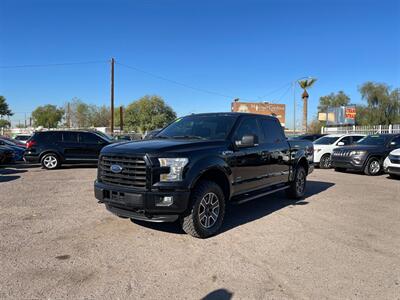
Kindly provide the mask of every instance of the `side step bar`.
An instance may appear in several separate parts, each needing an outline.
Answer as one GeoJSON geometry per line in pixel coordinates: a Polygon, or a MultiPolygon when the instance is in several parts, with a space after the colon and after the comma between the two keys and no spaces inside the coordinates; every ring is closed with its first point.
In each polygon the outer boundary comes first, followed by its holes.
{"type": "Polygon", "coordinates": [[[240,200],[238,200],[234,203],[239,204],[243,203],[262,197],[273,193],[284,190],[289,188],[289,186],[287,185],[276,189],[274,189],[254,195],[248,197],[240,200]]]}

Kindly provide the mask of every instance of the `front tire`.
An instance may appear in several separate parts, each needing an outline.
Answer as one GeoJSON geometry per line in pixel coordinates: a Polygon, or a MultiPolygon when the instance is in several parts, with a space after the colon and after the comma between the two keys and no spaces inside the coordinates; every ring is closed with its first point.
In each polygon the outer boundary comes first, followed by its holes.
{"type": "Polygon", "coordinates": [[[374,157],[372,158],[370,158],[367,163],[364,170],[364,173],[369,176],[375,176],[380,174],[381,173],[382,167],[379,159],[374,157]]]}
{"type": "Polygon", "coordinates": [[[182,228],[186,233],[198,238],[206,238],[216,234],[220,229],[222,225],[225,212],[225,199],[223,191],[219,185],[210,181],[200,181],[195,187],[191,195],[191,205],[190,210],[186,215],[181,218],[181,222],[182,228]]]}
{"type": "Polygon", "coordinates": [[[59,168],[61,164],[60,159],[55,153],[47,153],[42,157],[41,162],[42,167],[48,170],[51,170],[59,168]]]}
{"type": "Polygon", "coordinates": [[[321,157],[320,162],[320,168],[323,169],[327,169],[331,168],[331,158],[330,154],[325,154],[321,157]]]}
{"type": "Polygon", "coordinates": [[[295,177],[293,181],[290,184],[289,188],[286,190],[287,196],[293,199],[299,199],[303,197],[305,193],[306,187],[306,176],[307,176],[305,168],[302,166],[298,166],[295,172],[295,177]]]}

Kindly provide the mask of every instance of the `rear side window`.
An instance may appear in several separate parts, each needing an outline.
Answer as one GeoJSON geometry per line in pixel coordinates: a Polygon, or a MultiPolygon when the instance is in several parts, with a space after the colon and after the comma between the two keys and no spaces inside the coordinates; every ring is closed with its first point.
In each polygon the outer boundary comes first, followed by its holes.
{"type": "Polygon", "coordinates": [[[55,132],[48,131],[48,132],[35,133],[34,139],[39,142],[44,143],[58,142],[62,140],[62,137],[60,132],[55,132]]]}
{"type": "Polygon", "coordinates": [[[84,133],[79,133],[79,137],[80,143],[94,144],[98,144],[98,143],[102,142],[102,139],[95,134],[91,133],[86,133],[82,132],[84,133]]]}
{"type": "Polygon", "coordinates": [[[70,143],[77,143],[78,141],[78,134],[75,132],[69,132],[65,131],[67,132],[63,132],[63,142],[70,143]]]}
{"type": "Polygon", "coordinates": [[[285,138],[284,137],[283,130],[281,126],[276,120],[263,118],[262,120],[261,118],[261,125],[262,131],[264,135],[264,139],[265,143],[273,144],[282,142],[285,138]]]}

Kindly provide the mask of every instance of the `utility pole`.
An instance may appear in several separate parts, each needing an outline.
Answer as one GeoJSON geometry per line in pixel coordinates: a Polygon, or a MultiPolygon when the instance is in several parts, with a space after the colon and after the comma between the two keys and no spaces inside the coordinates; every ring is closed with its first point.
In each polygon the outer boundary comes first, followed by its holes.
{"type": "Polygon", "coordinates": [[[122,133],[123,129],[123,125],[124,127],[123,120],[123,106],[120,106],[120,130],[122,133]]]}
{"type": "Polygon", "coordinates": [[[25,112],[24,125],[25,130],[27,127],[27,123],[26,114],[25,112]]]}
{"type": "Polygon", "coordinates": [[[112,136],[114,132],[114,67],[115,61],[113,57],[111,60],[111,132],[112,136]]]}
{"type": "Polygon", "coordinates": [[[68,128],[71,128],[71,115],[70,102],[68,102],[67,105],[67,124],[68,128]]]}
{"type": "Polygon", "coordinates": [[[294,81],[293,84],[293,106],[294,104],[293,109],[293,134],[295,134],[296,130],[296,102],[295,87],[296,81],[294,81]]]}

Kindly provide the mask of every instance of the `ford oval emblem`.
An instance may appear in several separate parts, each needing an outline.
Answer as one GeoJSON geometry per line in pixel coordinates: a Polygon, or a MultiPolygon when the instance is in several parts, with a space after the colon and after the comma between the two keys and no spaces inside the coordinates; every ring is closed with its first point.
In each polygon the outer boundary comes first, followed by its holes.
{"type": "Polygon", "coordinates": [[[122,172],[123,169],[120,165],[114,164],[112,165],[111,165],[110,169],[112,172],[117,174],[122,172]]]}

